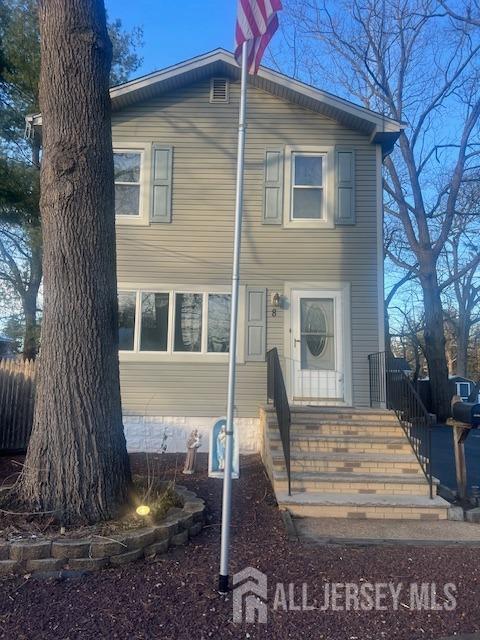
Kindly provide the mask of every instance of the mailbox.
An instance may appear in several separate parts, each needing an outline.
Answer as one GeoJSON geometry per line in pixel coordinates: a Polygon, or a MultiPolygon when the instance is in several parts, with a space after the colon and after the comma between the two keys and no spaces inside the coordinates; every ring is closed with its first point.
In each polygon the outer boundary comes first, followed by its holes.
{"type": "Polygon", "coordinates": [[[471,425],[472,428],[476,428],[480,427],[480,403],[473,403],[463,402],[455,402],[452,406],[452,417],[456,420],[463,423],[471,425]]]}

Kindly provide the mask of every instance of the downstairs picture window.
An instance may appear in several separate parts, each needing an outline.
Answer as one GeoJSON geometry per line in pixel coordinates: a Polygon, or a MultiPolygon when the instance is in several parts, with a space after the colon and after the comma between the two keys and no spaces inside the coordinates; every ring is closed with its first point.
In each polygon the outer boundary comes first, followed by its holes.
{"type": "Polygon", "coordinates": [[[169,311],[169,293],[149,293],[141,292],[141,318],[140,341],[140,350],[147,351],[167,351],[168,339],[169,311]]]}
{"type": "Polygon", "coordinates": [[[207,348],[208,352],[219,352],[228,353],[229,349],[230,329],[230,320],[231,298],[230,294],[208,294],[208,319],[207,348]]]}
{"type": "Polygon", "coordinates": [[[133,350],[134,346],[135,318],[136,308],[136,292],[120,292],[118,296],[119,331],[119,350],[124,351],[129,351],[133,350]]]}
{"type": "Polygon", "coordinates": [[[175,328],[174,351],[185,352],[201,352],[202,348],[202,318],[203,294],[193,293],[175,293],[175,328]]]}
{"type": "Polygon", "coordinates": [[[123,352],[163,353],[168,354],[182,353],[203,354],[228,354],[229,348],[231,296],[227,293],[175,291],[145,291],[120,291],[118,295],[119,311],[119,349],[123,352]]]}

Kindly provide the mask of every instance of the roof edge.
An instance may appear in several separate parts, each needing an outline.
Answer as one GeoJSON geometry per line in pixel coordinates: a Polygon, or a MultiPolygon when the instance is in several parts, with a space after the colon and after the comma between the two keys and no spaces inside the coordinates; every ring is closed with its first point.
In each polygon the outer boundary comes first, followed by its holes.
{"type": "Polygon", "coordinates": [[[227,63],[231,63],[230,56],[234,59],[232,54],[222,48],[218,48],[211,51],[180,62],[135,78],[114,86],[110,88],[110,95],[112,99],[127,92],[150,85],[154,83],[199,67],[215,61],[222,61],[227,63]]]}
{"type": "MultiPolygon", "coordinates": [[[[284,87],[293,92],[322,103],[340,112],[344,112],[367,123],[372,129],[371,142],[381,144],[385,154],[389,154],[405,125],[387,116],[383,115],[305,83],[274,70],[261,66],[257,75],[265,80],[284,87]]],[[[115,86],[109,90],[113,105],[119,99],[127,94],[142,90],[156,83],[160,83],[214,63],[220,62],[230,66],[239,72],[239,68],[232,53],[222,48],[218,48],[211,51],[115,86]]],[[[42,117],[40,113],[26,116],[27,129],[35,129],[42,126],[42,117]]]]}

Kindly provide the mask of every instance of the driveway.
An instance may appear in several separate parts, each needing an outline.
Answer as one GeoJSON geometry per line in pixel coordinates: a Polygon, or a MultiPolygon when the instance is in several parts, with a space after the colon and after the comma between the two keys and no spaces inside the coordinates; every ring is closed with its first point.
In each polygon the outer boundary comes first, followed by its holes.
{"type": "MultiPolygon", "coordinates": [[[[444,426],[434,426],[432,433],[432,466],[433,474],[444,485],[455,491],[456,487],[455,465],[453,443],[452,428],[444,426]]],[[[470,494],[471,486],[480,486],[480,430],[472,430],[465,443],[465,450],[467,469],[467,477],[468,491],[470,494]]]]}

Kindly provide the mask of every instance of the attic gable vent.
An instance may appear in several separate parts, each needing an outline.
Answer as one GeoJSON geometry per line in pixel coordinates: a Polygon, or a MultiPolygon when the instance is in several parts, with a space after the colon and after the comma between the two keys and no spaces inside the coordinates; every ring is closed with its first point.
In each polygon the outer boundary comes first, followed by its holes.
{"type": "Polygon", "coordinates": [[[212,78],[210,86],[210,103],[229,103],[229,80],[226,78],[212,78]]]}

